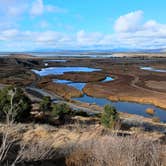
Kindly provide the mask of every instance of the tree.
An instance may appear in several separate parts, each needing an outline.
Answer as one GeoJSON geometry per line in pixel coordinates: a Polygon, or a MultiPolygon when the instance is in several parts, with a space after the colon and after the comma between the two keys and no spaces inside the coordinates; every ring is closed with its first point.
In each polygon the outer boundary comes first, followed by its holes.
{"type": "Polygon", "coordinates": [[[31,100],[26,96],[21,88],[14,87],[12,86],[8,86],[10,87],[6,87],[1,90],[0,91],[0,116],[2,121],[3,119],[4,121],[5,117],[8,122],[7,123],[10,121],[23,121],[30,116],[30,112],[32,107],[31,106],[31,100]]]}
{"type": "Polygon", "coordinates": [[[47,111],[51,111],[52,107],[51,109],[51,98],[49,96],[45,96],[44,98],[43,96],[43,99],[40,103],[40,111],[44,112],[45,113],[47,111]]]}
{"type": "Polygon", "coordinates": [[[118,120],[119,120],[119,116],[117,111],[116,108],[110,105],[105,105],[104,109],[104,113],[103,111],[101,118],[101,122],[105,127],[109,128],[113,128],[118,120]]]}

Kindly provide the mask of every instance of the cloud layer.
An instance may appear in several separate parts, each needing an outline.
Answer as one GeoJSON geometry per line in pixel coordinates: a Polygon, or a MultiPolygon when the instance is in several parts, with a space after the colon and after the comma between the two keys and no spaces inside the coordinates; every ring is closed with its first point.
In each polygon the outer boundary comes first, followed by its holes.
{"type": "Polygon", "coordinates": [[[44,4],[43,0],[35,0],[31,3],[27,0],[12,0],[14,1],[6,0],[0,0],[1,5],[0,8],[0,22],[1,20],[0,29],[0,43],[2,47],[0,51],[23,51],[27,50],[28,51],[43,48],[58,48],[77,49],[82,48],[93,49],[98,48],[102,49],[105,48],[109,49],[116,48],[139,48],[146,49],[165,48],[166,42],[166,24],[161,24],[154,20],[148,20],[144,21],[144,12],[140,10],[127,13],[114,20],[113,33],[107,34],[100,32],[89,32],[82,29],[77,29],[72,33],[68,33],[64,31],[59,31],[55,29],[52,29],[53,25],[47,20],[43,20],[45,14],[52,13],[55,17],[57,13],[58,14],[70,15],[70,11],[61,7],[49,4],[44,4]],[[34,22],[40,17],[39,22],[34,24],[40,26],[40,30],[35,30],[31,28],[20,28],[20,24],[27,19],[30,21],[34,22]]]}

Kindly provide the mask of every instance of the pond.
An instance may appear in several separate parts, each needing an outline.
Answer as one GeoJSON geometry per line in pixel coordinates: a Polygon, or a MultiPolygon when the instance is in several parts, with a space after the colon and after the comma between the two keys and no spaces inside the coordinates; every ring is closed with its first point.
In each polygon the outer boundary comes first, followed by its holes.
{"type": "Polygon", "coordinates": [[[60,75],[65,73],[66,72],[88,72],[99,71],[102,69],[98,69],[86,67],[47,67],[49,68],[44,68],[40,70],[35,70],[33,69],[32,71],[37,74],[41,76],[54,75],[60,75]]]}
{"type": "Polygon", "coordinates": [[[108,76],[101,82],[107,82],[115,80],[111,77],[109,76],[108,76]]]}
{"type": "Polygon", "coordinates": [[[57,59],[52,59],[48,60],[44,60],[44,62],[60,62],[64,63],[68,61],[67,60],[57,59]]]}
{"type": "Polygon", "coordinates": [[[146,117],[150,117],[151,118],[152,116],[146,113],[146,109],[149,108],[151,108],[155,110],[155,114],[154,115],[155,117],[159,117],[162,122],[166,122],[166,110],[161,109],[150,104],[142,104],[131,102],[123,102],[117,101],[119,102],[113,102],[107,99],[103,98],[89,97],[91,96],[84,95],[83,97],[77,98],[73,98],[73,99],[78,101],[85,102],[93,104],[96,104],[100,106],[103,106],[107,104],[112,104],[110,105],[115,106],[118,111],[122,112],[126,112],[130,114],[134,114],[139,115],[146,117]]]}
{"type": "Polygon", "coordinates": [[[81,91],[82,91],[82,90],[86,84],[87,83],[81,83],[77,82],[79,83],[75,82],[71,82],[73,83],[70,83],[67,85],[72,86],[81,91]]]}
{"type": "Polygon", "coordinates": [[[86,84],[87,83],[74,82],[67,80],[58,80],[54,79],[53,82],[57,83],[66,84],[69,86],[72,86],[77,89],[81,91],[82,91],[82,90],[86,84]]]}
{"type": "Polygon", "coordinates": [[[143,70],[145,70],[155,72],[166,72],[166,70],[162,69],[158,69],[151,67],[139,67],[143,70]]]}
{"type": "MultiPolygon", "coordinates": [[[[72,86],[81,91],[82,91],[82,90],[86,84],[84,81],[84,83],[80,82],[74,82],[67,80],[62,80],[54,79],[53,82],[57,83],[66,84],[70,86],[72,86]]],[[[101,82],[108,82],[114,80],[112,77],[107,77],[101,82]]]]}

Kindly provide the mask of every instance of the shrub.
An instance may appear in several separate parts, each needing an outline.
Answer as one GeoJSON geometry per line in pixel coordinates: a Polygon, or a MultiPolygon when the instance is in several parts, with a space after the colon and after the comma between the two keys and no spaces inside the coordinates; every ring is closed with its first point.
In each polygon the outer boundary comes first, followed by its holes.
{"type": "Polygon", "coordinates": [[[40,109],[39,107],[40,111],[41,111],[45,113],[47,111],[51,111],[52,107],[51,109],[51,98],[48,96],[44,96],[46,97],[43,97],[42,101],[40,103],[40,109]]]}
{"type": "Polygon", "coordinates": [[[52,116],[59,117],[59,119],[62,119],[60,120],[64,119],[64,116],[67,115],[71,115],[72,114],[72,110],[71,109],[67,104],[63,103],[61,104],[54,104],[52,110],[52,116]]]}
{"type": "Polygon", "coordinates": [[[111,106],[112,105],[105,105],[104,110],[104,111],[101,116],[101,122],[105,127],[109,128],[113,128],[118,120],[119,120],[119,116],[117,110],[116,112],[116,108],[111,106]]]}
{"type": "MultiPolygon", "coordinates": [[[[54,160],[57,155],[55,154],[56,152],[56,148],[54,148],[54,146],[55,140],[50,137],[37,137],[37,138],[33,135],[31,130],[29,131],[30,135],[26,135],[31,137],[29,138],[23,138],[19,136],[21,133],[23,125],[17,124],[16,122],[16,124],[9,126],[5,125],[3,126],[4,130],[0,132],[0,137],[1,135],[0,142],[0,166],[10,166],[39,165],[35,162],[38,161],[44,163],[42,162],[49,160],[54,160]]],[[[45,131],[40,129],[39,132],[43,132],[46,134],[45,131]]],[[[28,131],[23,131],[23,136],[26,132],[28,131]]],[[[42,134],[44,133],[41,133],[38,135],[42,134]]]]}
{"type": "Polygon", "coordinates": [[[50,139],[41,139],[37,140],[34,140],[25,144],[21,145],[21,146],[25,147],[21,153],[22,153],[21,156],[21,160],[24,161],[42,161],[52,159],[54,157],[55,149],[53,147],[54,140],[50,139]]]}
{"type": "Polygon", "coordinates": [[[152,121],[158,123],[160,122],[160,118],[158,117],[154,117],[153,116],[152,121]]]}
{"type": "Polygon", "coordinates": [[[153,142],[153,140],[148,139],[144,137],[131,136],[125,137],[121,137],[114,135],[108,135],[99,138],[95,138],[82,142],[81,142],[75,146],[69,155],[67,156],[66,163],[67,166],[164,166],[165,160],[165,156],[162,154],[165,154],[165,149],[161,144],[157,142],[153,142]]]}
{"type": "Polygon", "coordinates": [[[151,108],[147,108],[146,111],[146,113],[152,116],[155,114],[155,110],[151,108]]]}
{"type": "Polygon", "coordinates": [[[6,117],[8,121],[12,120],[13,121],[23,121],[30,116],[31,106],[31,100],[26,96],[21,88],[17,88],[12,86],[8,87],[3,88],[5,89],[0,90],[0,114],[1,120],[4,120],[6,117]]]}
{"type": "Polygon", "coordinates": [[[74,115],[79,116],[85,117],[89,117],[88,113],[84,111],[80,110],[81,111],[77,111],[73,112],[74,115]]]}

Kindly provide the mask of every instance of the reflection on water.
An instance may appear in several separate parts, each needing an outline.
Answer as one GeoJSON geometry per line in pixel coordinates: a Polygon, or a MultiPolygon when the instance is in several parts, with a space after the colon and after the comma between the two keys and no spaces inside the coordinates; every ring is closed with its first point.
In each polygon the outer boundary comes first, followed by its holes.
{"type": "Polygon", "coordinates": [[[166,72],[166,70],[162,69],[156,69],[152,67],[139,67],[143,70],[144,70],[156,72],[166,72]]]}
{"type": "Polygon", "coordinates": [[[93,103],[99,105],[99,106],[103,106],[107,104],[110,104],[116,107],[117,110],[121,112],[126,112],[130,114],[135,114],[140,115],[146,117],[153,117],[146,113],[146,109],[149,108],[151,108],[155,110],[155,116],[159,117],[162,122],[166,122],[166,110],[163,110],[159,108],[149,104],[142,104],[130,102],[113,102],[109,100],[102,98],[98,98],[92,97],[85,95],[83,97],[77,98],[72,98],[75,100],[82,101],[80,102],[85,102],[93,104],[93,103]]]}
{"type": "Polygon", "coordinates": [[[32,71],[41,76],[53,75],[57,75],[64,74],[64,72],[87,72],[100,71],[101,69],[90,68],[86,67],[47,67],[49,68],[44,68],[40,70],[32,70],[32,71]]]}

